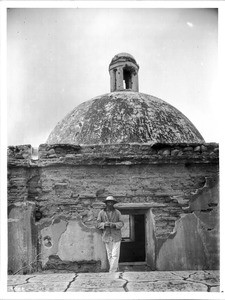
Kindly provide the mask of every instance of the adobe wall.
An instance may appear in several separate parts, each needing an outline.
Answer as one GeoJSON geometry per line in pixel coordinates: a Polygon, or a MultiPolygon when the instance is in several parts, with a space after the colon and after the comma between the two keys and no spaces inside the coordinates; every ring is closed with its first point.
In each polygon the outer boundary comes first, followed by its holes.
{"type": "Polygon", "coordinates": [[[9,272],[25,273],[34,270],[54,269],[81,272],[92,272],[106,270],[107,262],[105,250],[101,240],[100,232],[95,228],[96,220],[99,211],[103,206],[102,201],[107,195],[112,194],[120,201],[120,205],[130,206],[135,205],[148,206],[151,211],[151,230],[154,239],[155,251],[152,260],[152,269],[163,270],[219,269],[219,217],[218,204],[219,200],[218,183],[219,173],[218,144],[137,144],[80,146],[72,145],[40,145],[38,152],[38,161],[32,157],[32,148],[28,145],[9,147],[8,152],[8,171],[9,187],[8,192],[9,214],[9,272]],[[19,251],[16,245],[18,238],[24,246],[25,255],[19,251]]]}

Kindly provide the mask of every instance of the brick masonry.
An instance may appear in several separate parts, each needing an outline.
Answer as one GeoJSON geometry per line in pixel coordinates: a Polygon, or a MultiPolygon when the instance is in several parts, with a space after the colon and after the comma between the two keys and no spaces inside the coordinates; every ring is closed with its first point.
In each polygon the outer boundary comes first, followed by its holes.
{"type": "Polygon", "coordinates": [[[219,263],[218,203],[219,199],[218,185],[219,171],[219,148],[217,143],[203,144],[161,144],[136,144],[94,145],[86,146],[63,144],[48,145],[44,144],[40,145],[38,151],[38,158],[33,156],[32,147],[28,145],[17,146],[8,148],[8,193],[9,215],[9,272],[27,273],[33,270],[50,268],[75,271],[98,271],[107,268],[106,257],[99,233],[95,228],[97,214],[103,206],[102,200],[109,194],[114,195],[122,205],[139,204],[140,206],[149,205],[153,217],[155,252],[155,265],[151,268],[161,270],[218,269],[219,263]],[[26,254],[18,252],[18,247],[15,247],[16,237],[21,239],[21,243],[26,244],[26,254]],[[25,226],[24,219],[29,220],[29,226],[25,226]],[[33,209],[23,209],[28,207],[33,209]]]}

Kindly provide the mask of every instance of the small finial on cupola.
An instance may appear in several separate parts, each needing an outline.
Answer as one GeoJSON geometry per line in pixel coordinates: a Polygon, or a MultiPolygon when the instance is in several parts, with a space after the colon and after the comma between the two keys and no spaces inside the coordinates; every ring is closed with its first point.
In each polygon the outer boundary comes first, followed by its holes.
{"type": "Polygon", "coordinates": [[[127,90],[137,92],[139,91],[138,82],[138,73],[139,67],[135,60],[133,56],[127,53],[120,53],[116,55],[115,55],[112,60],[109,66],[110,80],[110,88],[111,92],[118,91],[123,91],[127,90]]]}

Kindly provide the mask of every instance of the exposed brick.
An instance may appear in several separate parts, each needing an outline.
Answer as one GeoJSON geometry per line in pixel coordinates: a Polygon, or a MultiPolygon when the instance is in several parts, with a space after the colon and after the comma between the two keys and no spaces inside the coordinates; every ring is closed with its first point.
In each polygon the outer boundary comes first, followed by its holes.
{"type": "MultiPolygon", "coordinates": [[[[163,144],[155,146],[137,144],[121,145],[112,145],[75,147],[68,145],[43,145],[39,147],[39,159],[33,163],[29,156],[30,147],[9,148],[8,173],[8,204],[25,203],[31,200],[35,202],[42,215],[41,219],[36,221],[36,225],[42,228],[50,224],[54,218],[70,220],[78,220],[85,225],[86,231],[94,227],[99,210],[105,206],[102,202],[107,195],[113,195],[123,204],[136,203],[145,204],[154,203],[152,210],[154,217],[154,235],[156,239],[166,239],[171,236],[177,223],[183,214],[190,214],[194,211],[203,219],[201,210],[214,216],[213,212],[218,202],[218,193],[216,187],[218,180],[218,144],[206,144],[203,154],[199,151],[200,144],[163,144]],[[18,151],[27,158],[15,158],[18,151]],[[54,158],[49,157],[49,153],[55,154],[54,158]],[[190,150],[184,152],[185,148],[190,150]]],[[[208,220],[205,214],[203,220],[208,220]]]]}

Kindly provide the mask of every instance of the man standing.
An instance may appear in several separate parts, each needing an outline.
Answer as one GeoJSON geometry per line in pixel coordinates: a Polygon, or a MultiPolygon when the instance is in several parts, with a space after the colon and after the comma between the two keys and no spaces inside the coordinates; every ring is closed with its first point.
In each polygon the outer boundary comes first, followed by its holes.
{"type": "Polygon", "coordinates": [[[100,211],[97,220],[97,228],[103,230],[102,239],[105,244],[107,253],[107,255],[110,267],[109,272],[115,272],[118,270],[118,266],[120,251],[121,237],[122,239],[121,233],[121,229],[124,224],[122,220],[120,211],[114,208],[114,204],[119,203],[113,196],[108,196],[105,201],[106,208],[100,211]]]}

